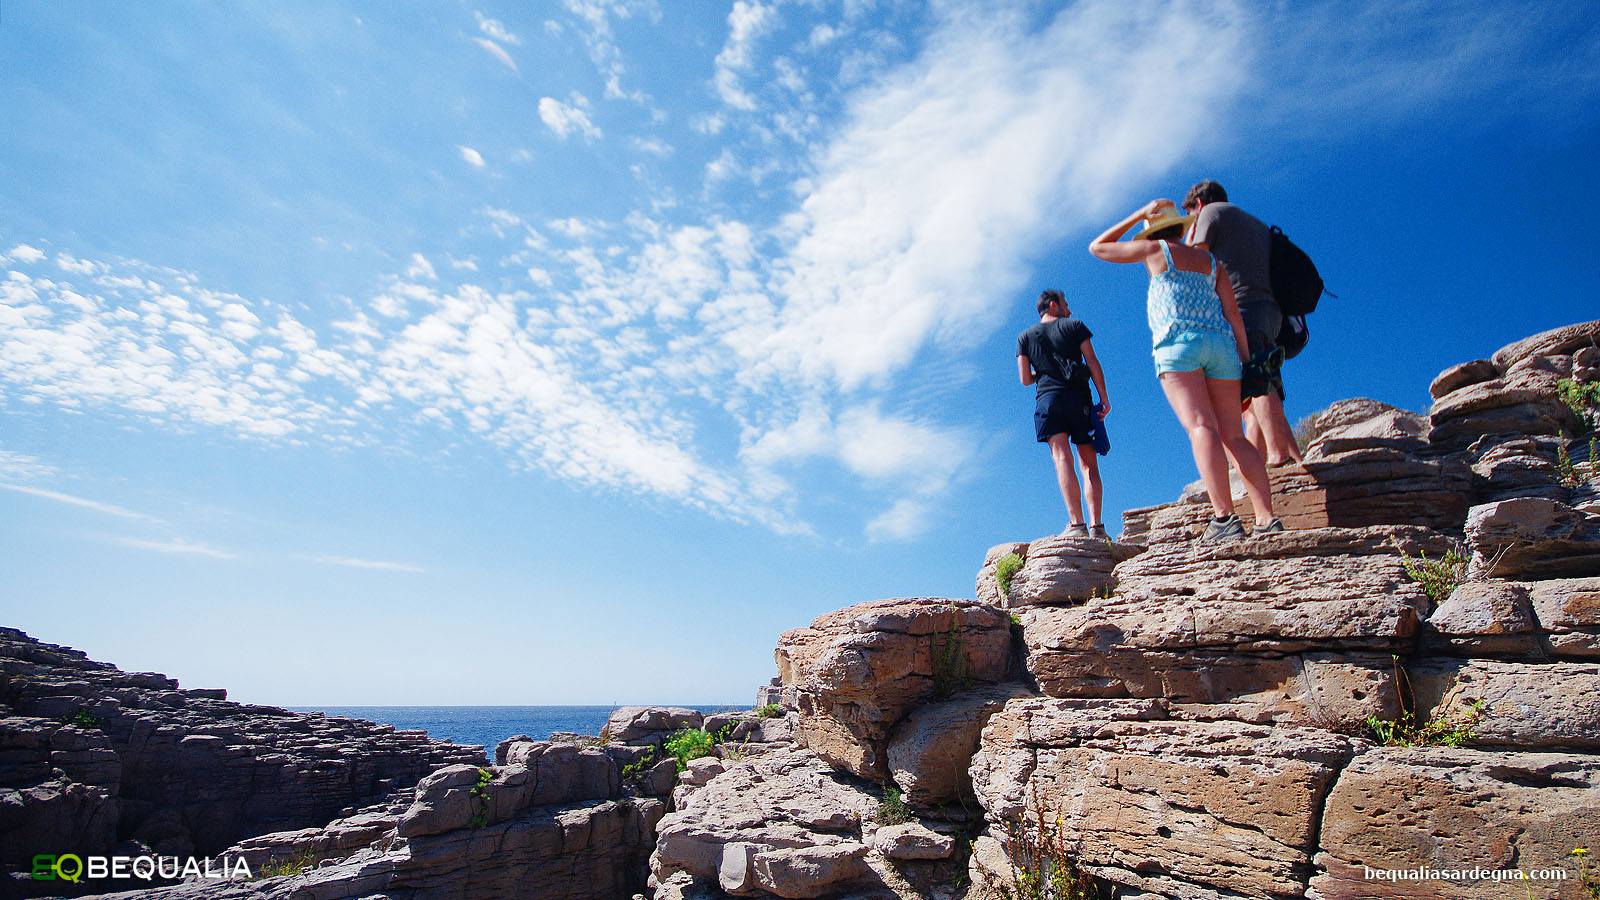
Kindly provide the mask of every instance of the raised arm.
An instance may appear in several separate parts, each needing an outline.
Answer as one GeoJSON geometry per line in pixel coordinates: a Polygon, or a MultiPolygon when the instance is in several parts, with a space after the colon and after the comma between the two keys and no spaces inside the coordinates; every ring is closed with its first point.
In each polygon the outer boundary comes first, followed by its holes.
{"type": "Polygon", "coordinates": [[[1095,354],[1091,339],[1086,339],[1080,344],[1080,349],[1096,389],[1100,402],[1100,414],[1102,418],[1110,413],[1111,405],[1102,369],[1095,354]]]}
{"type": "Polygon", "coordinates": [[[1248,363],[1250,359],[1250,354],[1245,330],[1228,273],[1220,260],[1216,265],[1216,291],[1221,301],[1224,314],[1232,329],[1241,361],[1248,363]]]}
{"type": "Polygon", "coordinates": [[[1158,249],[1152,241],[1137,239],[1126,242],[1120,241],[1124,234],[1138,222],[1149,217],[1157,209],[1171,204],[1171,200],[1157,199],[1133,212],[1109,228],[1089,244],[1089,252],[1100,259],[1116,263],[1130,263],[1141,262],[1158,249]]]}
{"type": "Polygon", "coordinates": [[[1034,385],[1036,378],[1029,359],[1026,355],[1019,354],[1017,358],[1019,379],[1023,387],[1034,385]]]}

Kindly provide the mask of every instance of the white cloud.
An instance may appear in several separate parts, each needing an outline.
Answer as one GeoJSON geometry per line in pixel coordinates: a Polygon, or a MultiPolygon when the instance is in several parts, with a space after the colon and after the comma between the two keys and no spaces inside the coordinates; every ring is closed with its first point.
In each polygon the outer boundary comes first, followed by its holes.
{"type": "Polygon", "coordinates": [[[234,553],[178,538],[169,540],[147,540],[128,537],[118,537],[115,542],[130,548],[168,554],[191,555],[201,556],[221,560],[234,560],[239,557],[234,553]]]}
{"type": "Polygon", "coordinates": [[[459,144],[457,148],[462,159],[467,163],[477,169],[483,169],[486,165],[485,159],[477,149],[459,144]]]}
{"type": "Polygon", "coordinates": [[[867,537],[874,542],[911,540],[927,532],[934,523],[934,515],[931,504],[925,497],[903,497],[893,502],[889,507],[869,521],[865,530],[867,537]]]}
{"type": "Polygon", "coordinates": [[[161,521],[155,517],[110,504],[50,490],[15,484],[0,483],[0,489],[43,499],[125,519],[157,523],[161,521]]]}
{"type": "Polygon", "coordinates": [[[755,0],[735,0],[727,18],[729,34],[724,47],[715,59],[714,83],[723,102],[732,107],[747,111],[756,109],[755,98],[742,87],[741,76],[754,66],[754,43],[776,24],[775,6],[755,0]]]}
{"type": "Polygon", "coordinates": [[[23,480],[29,480],[50,477],[58,471],[36,456],[0,449],[0,478],[23,480]]]}
{"type": "Polygon", "coordinates": [[[18,244],[11,249],[7,255],[9,259],[28,264],[33,264],[42,261],[46,256],[44,252],[32,246],[25,244],[18,244]]]}
{"type": "Polygon", "coordinates": [[[596,139],[602,136],[601,130],[593,124],[587,113],[580,107],[584,102],[581,95],[574,95],[579,105],[569,105],[551,97],[541,97],[538,106],[539,116],[546,126],[563,139],[574,133],[578,133],[588,139],[596,139]]]}
{"type": "MultiPolygon", "coordinates": [[[[649,98],[640,91],[623,88],[622,80],[627,71],[623,54],[617,45],[612,21],[641,17],[656,21],[660,19],[660,10],[655,0],[565,0],[565,7],[584,24],[583,37],[591,58],[605,82],[605,97],[613,99],[626,99],[645,103],[649,98]]],[[[546,27],[553,35],[561,31],[559,23],[547,22],[546,27]]]]}
{"type": "Polygon", "coordinates": [[[642,138],[635,137],[632,142],[635,148],[645,153],[663,158],[669,156],[674,152],[671,145],[656,137],[642,138]]]}
{"type": "Polygon", "coordinates": [[[502,44],[520,45],[521,41],[519,37],[514,34],[500,21],[486,16],[475,10],[474,15],[481,31],[488,37],[502,44]]]}
{"type": "Polygon", "coordinates": [[[405,272],[407,278],[416,279],[437,280],[436,270],[430,261],[420,253],[412,253],[409,264],[405,272]]]}
{"type": "Polygon", "coordinates": [[[516,73],[521,73],[515,61],[503,47],[493,41],[486,38],[473,38],[474,42],[488,54],[516,73]]]}
{"type": "Polygon", "coordinates": [[[313,557],[313,561],[325,564],[360,569],[415,574],[422,574],[426,572],[425,568],[411,564],[397,562],[372,560],[350,557],[331,556],[325,555],[313,557]]]}

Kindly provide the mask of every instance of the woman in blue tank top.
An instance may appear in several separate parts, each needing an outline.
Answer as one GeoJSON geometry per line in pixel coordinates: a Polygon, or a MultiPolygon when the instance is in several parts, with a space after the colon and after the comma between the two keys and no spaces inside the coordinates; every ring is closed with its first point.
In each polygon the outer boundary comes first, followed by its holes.
{"type": "Polygon", "coordinates": [[[1194,457],[1215,514],[1201,539],[1210,543],[1237,540],[1245,535],[1232,501],[1228,470],[1229,457],[1246,482],[1257,525],[1252,534],[1281,532],[1283,523],[1273,514],[1268,476],[1262,457],[1242,431],[1240,381],[1243,361],[1249,358],[1244,328],[1226,271],[1208,252],[1184,245],[1180,240],[1189,219],[1178,214],[1171,200],[1156,200],[1137,210],[1096,238],[1088,247],[1094,256],[1115,263],[1144,263],[1150,277],[1146,309],[1158,377],[1170,405],[1188,433],[1194,457]],[[1120,239],[1141,220],[1147,225],[1137,238],[1125,242],[1120,239]]]}

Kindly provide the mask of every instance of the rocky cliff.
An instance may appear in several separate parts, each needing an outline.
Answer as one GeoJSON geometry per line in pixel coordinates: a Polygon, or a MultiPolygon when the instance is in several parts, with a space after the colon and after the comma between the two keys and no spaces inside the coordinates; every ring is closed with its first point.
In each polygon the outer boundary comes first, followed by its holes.
{"type": "MultiPolygon", "coordinates": [[[[191,883],[127,897],[417,898],[843,898],[1118,897],[1127,900],[1600,897],[1600,878],[1574,848],[1600,849],[1600,469],[1577,439],[1594,414],[1560,400],[1561,385],[1600,382],[1600,321],[1539,334],[1439,375],[1427,416],[1360,399],[1336,404],[1313,419],[1305,464],[1273,472],[1274,491],[1290,531],[1217,547],[1194,542],[1210,507],[1193,486],[1173,503],[1130,512],[1118,542],[1048,537],[992,547],[977,572],[976,599],[918,598],[873,601],[828,614],[779,638],[776,677],[750,713],[704,719],[688,709],[620,709],[600,738],[502,743],[491,766],[449,765],[368,807],[317,820],[285,781],[254,812],[229,819],[230,854],[273,876],[247,883],[191,883]],[[664,739],[687,728],[705,732],[707,755],[664,758],[664,739]],[[297,821],[269,834],[269,814],[297,821]]],[[[1,774],[0,835],[32,821],[80,833],[159,841],[145,821],[178,808],[189,845],[216,853],[224,841],[199,838],[180,756],[129,790],[140,745],[118,721],[133,704],[107,681],[56,673],[49,687],[18,688],[19,663],[44,650],[10,633],[3,760],[24,760],[1,774]],[[81,705],[104,727],[70,724],[81,705]]],[[[223,703],[160,683],[139,687],[165,703],[146,726],[151,732],[223,703]]],[[[171,742],[217,756],[240,739],[181,726],[171,742]]],[[[72,671],[104,671],[57,647],[72,671]]]]}

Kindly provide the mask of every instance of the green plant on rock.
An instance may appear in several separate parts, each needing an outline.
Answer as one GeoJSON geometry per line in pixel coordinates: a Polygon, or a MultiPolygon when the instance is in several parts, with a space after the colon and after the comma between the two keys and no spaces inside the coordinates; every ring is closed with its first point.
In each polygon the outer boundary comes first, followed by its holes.
{"type": "Polygon", "coordinates": [[[883,797],[878,806],[874,819],[879,825],[897,825],[912,821],[913,816],[909,807],[905,802],[901,792],[896,786],[890,785],[885,788],[883,797]]]}
{"type": "Polygon", "coordinates": [[[785,713],[784,709],[780,704],[772,703],[758,707],[753,711],[753,715],[758,718],[781,718],[785,713]]]}
{"type": "Polygon", "coordinates": [[[716,741],[711,734],[702,729],[681,729],[668,738],[664,745],[667,752],[677,759],[677,771],[683,772],[691,760],[712,755],[716,741]]]}
{"type": "Polygon", "coordinates": [[[1374,738],[1383,746],[1418,747],[1442,746],[1461,747],[1476,741],[1478,726],[1488,711],[1488,705],[1483,700],[1472,700],[1459,715],[1454,713],[1419,724],[1414,711],[1407,709],[1395,721],[1383,720],[1375,716],[1368,717],[1367,724],[1374,738]]]}
{"type": "Polygon", "coordinates": [[[1600,900],[1600,869],[1589,858],[1590,853],[1587,847],[1575,847],[1568,855],[1578,867],[1578,881],[1582,895],[1592,900],[1600,900]]]}
{"type": "Polygon", "coordinates": [[[310,850],[305,850],[291,856],[282,858],[270,858],[254,872],[254,878],[272,878],[298,875],[312,868],[320,861],[318,856],[310,850]]]}
{"type": "Polygon", "coordinates": [[[1600,382],[1585,383],[1569,378],[1562,378],[1557,383],[1557,396],[1581,424],[1585,432],[1593,430],[1600,418],[1600,382]]]}
{"type": "Polygon", "coordinates": [[[475,799],[476,811],[469,821],[469,826],[475,829],[482,828],[488,824],[489,814],[489,802],[487,788],[494,778],[493,770],[481,767],[477,771],[477,780],[474,786],[469,790],[469,794],[475,799]]]}
{"type": "Polygon", "coordinates": [[[646,747],[639,758],[633,762],[625,764],[621,770],[621,776],[623,780],[633,780],[642,776],[644,772],[651,768],[655,762],[656,747],[646,747]]]}
{"type": "Polygon", "coordinates": [[[1440,559],[1430,559],[1424,549],[1415,558],[1401,548],[1400,553],[1405,574],[1418,584],[1434,604],[1442,603],[1458,587],[1466,581],[1469,557],[1454,549],[1449,550],[1440,559]]]}
{"type": "Polygon", "coordinates": [[[101,723],[99,719],[86,709],[78,709],[74,714],[62,720],[62,724],[69,725],[85,729],[100,729],[101,723]]]}
{"type": "Polygon", "coordinates": [[[1035,790],[1029,812],[1005,823],[1003,844],[1011,872],[1011,885],[999,885],[999,894],[1006,900],[1100,900],[1102,892],[1098,883],[1084,865],[1078,848],[1068,845],[1063,819],[1058,815],[1052,818],[1039,794],[1035,790]]]}
{"type": "Polygon", "coordinates": [[[1025,560],[1018,554],[1014,552],[1002,556],[995,564],[995,577],[1002,600],[1009,600],[1009,595],[1012,578],[1023,568],[1025,560]]]}
{"type": "Polygon", "coordinates": [[[932,637],[931,657],[934,697],[941,699],[946,698],[968,686],[969,675],[958,618],[953,618],[949,630],[942,635],[935,633],[932,637]]]}

